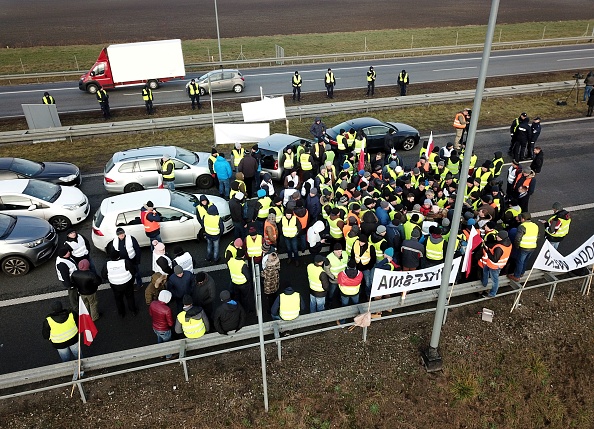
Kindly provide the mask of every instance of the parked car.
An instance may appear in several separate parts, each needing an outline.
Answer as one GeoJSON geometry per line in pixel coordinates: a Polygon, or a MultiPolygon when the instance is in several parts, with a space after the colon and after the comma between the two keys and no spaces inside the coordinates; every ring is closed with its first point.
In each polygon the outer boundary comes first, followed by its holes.
{"type": "Polygon", "coordinates": [[[64,231],[73,225],[84,221],[90,212],[90,205],[88,199],[81,190],[75,187],[62,186],[33,179],[17,179],[3,181],[0,187],[0,213],[31,216],[47,220],[57,231],[64,231]]]}
{"type": "Polygon", "coordinates": [[[346,121],[331,128],[326,130],[326,135],[328,143],[334,148],[336,148],[336,137],[342,128],[346,131],[352,128],[357,131],[361,130],[365,131],[368,150],[372,152],[383,150],[384,146],[384,138],[390,129],[395,130],[395,143],[396,147],[407,151],[411,150],[419,143],[420,135],[417,129],[405,124],[396,122],[383,122],[377,119],[369,117],[363,117],[346,121]]]}
{"type": "Polygon", "coordinates": [[[196,186],[203,189],[207,189],[213,186],[213,179],[208,168],[208,158],[210,154],[202,152],[194,152],[175,146],[151,146],[140,148],[131,149],[115,153],[105,166],[104,173],[104,186],[107,191],[112,193],[133,192],[158,187],[159,173],[161,169],[161,158],[165,155],[169,156],[175,163],[175,187],[187,187],[196,186]]]}
{"type": "Polygon", "coordinates": [[[35,179],[66,186],[79,186],[81,183],[81,177],[79,168],[71,163],[61,162],[37,162],[19,158],[6,157],[0,159],[0,180],[23,179],[35,179]]]}
{"type": "Polygon", "coordinates": [[[282,163],[283,159],[282,154],[286,147],[292,147],[293,153],[296,153],[296,148],[304,141],[307,147],[309,147],[315,143],[311,140],[286,134],[275,133],[265,138],[258,143],[258,146],[262,154],[262,172],[266,172],[270,173],[271,177],[276,180],[280,180],[284,170],[282,163]]]}
{"type": "Polygon", "coordinates": [[[235,69],[225,69],[221,70],[215,70],[207,73],[196,79],[196,81],[199,86],[200,95],[206,95],[209,91],[209,78],[212,92],[234,91],[236,93],[241,93],[245,86],[245,79],[239,70],[235,69]]]}
{"type": "Polygon", "coordinates": [[[19,276],[27,274],[32,267],[40,265],[50,259],[58,246],[58,235],[55,230],[47,221],[29,216],[17,216],[0,213],[0,264],[4,273],[11,276],[19,276]]]}
{"type": "MultiPolygon", "coordinates": [[[[170,243],[200,238],[201,234],[201,226],[197,219],[195,206],[199,200],[200,194],[191,194],[179,191],[170,191],[166,189],[155,189],[136,192],[131,194],[114,196],[104,199],[100,207],[94,215],[92,227],[92,242],[100,251],[105,251],[107,245],[116,235],[116,229],[121,226],[127,233],[135,237],[140,246],[149,246],[150,243],[140,219],[140,209],[150,200],[162,216],[162,220],[160,224],[161,232],[161,237],[164,243],[170,243]]],[[[208,199],[216,206],[223,221],[226,233],[234,229],[227,200],[209,194],[208,199]]]]}

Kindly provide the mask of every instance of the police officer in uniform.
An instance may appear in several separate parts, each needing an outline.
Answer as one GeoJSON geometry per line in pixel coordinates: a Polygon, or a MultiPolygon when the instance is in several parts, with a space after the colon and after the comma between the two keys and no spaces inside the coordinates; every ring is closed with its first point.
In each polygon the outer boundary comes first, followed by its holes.
{"type": "Polygon", "coordinates": [[[399,74],[397,79],[397,83],[400,88],[400,95],[402,96],[406,96],[407,90],[407,86],[409,83],[409,76],[407,72],[403,69],[399,74]]]}
{"type": "Polygon", "coordinates": [[[145,103],[146,110],[149,115],[153,113],[153,94],[148,84],[146,84],[142,90],[142,96],[145,103]]]}
{"type": "Polygon", "coordinates": [[[42,99],[43,104],[49,105],[50,104],[56,104],[55,101],[54,97],[49,94],[48,92],[44,92],[42,99]]]}
{"type": "Polygon", "coordinates": [[[376,77],[376,73],[374,70],[373,66],[370,66],[369,70],[368,70],[366,75],[367,83],[367,96],[371,95],[372,97],[374,94],[374,90],[376,77]]]}
{"type": "Polygon", "coordinates": [[[104,120],[111,118],[109,102],[109,96],[105,90],[101,87],[99,87],[96,93],[96,97],[100,105],[104,120]]]}
{"type": "Polygon", "coordinates": [[[334,74],[331,69],[332,68],[328,68],[327,72],[325,75],[325,85],[328,99],[329,98],[333,98],[333,91],[335,84],[335,78],[334,74]]]}
{"type": "Polygon", "coordinates": [[[61,301],[55,301],[51,306],[52,313],[48,314],[43,323],[42,330],[42,335],[44,339],[48,339],[57,350],[62,361],[65,362],[72,360],[77,359],[79,354],[78,333],[78,315],[74,311],[63,309],[61,301]]]}
{"type": "Polygon", "coordinates": [[[192,79],[186,86],[186,90],[191,100],[192,105],[191,103],[192,110],[195,110],[196,103],[197,105],[199,110],[201,108],[200,97],[200,88],[198,84],[196,83],[195,79],[192,79]]]}
{"type": "Polygon", "coordinates": [[[295,71],[294,75],[292,78],[293,95],[292,99],[294,102],[296,97],[297,97],[297,101],[300,101],[301,87],[302,83],[302,79],[298,71],[295,71]]]}

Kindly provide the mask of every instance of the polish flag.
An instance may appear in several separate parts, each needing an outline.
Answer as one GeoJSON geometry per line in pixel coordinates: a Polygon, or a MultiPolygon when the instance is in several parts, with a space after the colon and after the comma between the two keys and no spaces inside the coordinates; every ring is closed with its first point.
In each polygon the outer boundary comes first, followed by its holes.
{"type": "Polygon", "coordinates": [[[164,189],[163,179],[161,174],[158,174],[158,178],[157,187],[159,189],[164,189]]]}
{"type": "Polygon", "coordinates": [[[79,295],[79,324],[78,322],[79,333],[83,333],[84,345],[90,346],[98,332],[96,327],[81,297],[79,295]]]}
{"type": "Polygon", "coordinates": [[[364,170],[365,158],[365,154],[364,149],[361,149],[359,157],[358,166],[358,170],[356,171],[364,170]]]}
{"type": "Polygon", "coordinates": [[[466,249],[464,257],[462,264],[462,272],[466,272],[466,278],[468,278],[471,270],[472,260],[472,253],[483,241],[480,235],[477,231],[476,228],[472,227],[469,235],[466,249]]]}
{"type": "Polygon", "coordinates": [[[426,151],[426,158],[429,159],[429,157],[433,150],[434,146],[434,142],[433,138],[432,131],[431,131],[427,146],[426,151]]]}

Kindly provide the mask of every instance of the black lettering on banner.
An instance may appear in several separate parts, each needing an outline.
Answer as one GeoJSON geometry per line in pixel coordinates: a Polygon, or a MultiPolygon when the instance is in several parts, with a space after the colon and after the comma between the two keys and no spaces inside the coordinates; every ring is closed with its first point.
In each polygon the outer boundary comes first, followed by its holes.
{"type": "Polygon", "coordinates": [[[379,285],[377,289],[379,290],[384,289],[388,289],[388,282],[385,275],[381,278],[379,285]]]}
{"type": "Polygon", "coordinates": [[[412,282],[413,278],[414,277],[409,274],[408,273],[404,279],[403,286],[406,287],[410,286],[412,282]]]}

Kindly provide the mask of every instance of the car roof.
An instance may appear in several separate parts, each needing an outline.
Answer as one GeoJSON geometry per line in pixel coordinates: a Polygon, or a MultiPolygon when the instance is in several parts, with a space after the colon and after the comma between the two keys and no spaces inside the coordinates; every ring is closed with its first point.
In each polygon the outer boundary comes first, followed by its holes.
{"type": "Polygon", "coordinates": [[[149,147],[134,148],[122,151],[116,152],[113,156],[113,162],[117,162],[134,159],[149,157],[161,157],[164,155],[171,157],[175,157],[177,149],[176,146],[147,146],[149,147]]]}
{"type": "MultiPolygon", "coordinates": [[[[21,194],[27,186],[32,179],[10,179],[1,181],[0,194],[7,194],[12,193],[21,194]]],[[[46,183],[48,182],[43,182],[46,183]]]]}
{"type": "Polygon", "coordinates": [[[385,126],[385,123],[375,118],[369,117],[362,117],[360,118],[356,118],[345,121],[342,123],[346,123],[350,126],[356,129],[363,127],[367,127],[377,125],[381,125],[385,126]]]}
{"type": "Polygon", "coordinates": [[[136,209],[140,210],[148,201],[152,201],[156,208],[170,205],[171,198],[169,190],[165,189],[151,189],[112,196],[103,200],[101,204],[101,212],[105,215],[112,213],[119,213],[136,209]]]}
{"type": "Polygon", "coordinates": [[[14,158],[12,157],[3,157],[5,158],[0,158],[0,169],[8,169],[11,165],[13,162],[14,158]]]}
{"type": "Polygon", "coordinates": [[[283,149],[288,145],[296,141],[301,140],[309,140],[304,138],[292,135],[279,133],[275,133],[261,140],[258,144],[259,149],[275,150],[277,151],[283,149]]]}

